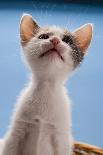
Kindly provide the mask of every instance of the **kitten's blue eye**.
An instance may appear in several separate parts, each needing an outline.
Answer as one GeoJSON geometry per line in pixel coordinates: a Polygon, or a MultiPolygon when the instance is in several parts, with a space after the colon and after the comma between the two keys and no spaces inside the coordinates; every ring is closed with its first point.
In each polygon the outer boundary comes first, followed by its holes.
{"type": "Polygon", "coordinates": [[[48,39],[49,37],[49,35],[47,34],[42,34],[37,38],[42,39],[48,39]]]}
{"type": "Polygon", "coordinates": [[[63,39],[61,40],[64,41],[66,43],[72,45],[70,44],[74,44],[73,43],[72,37],[68,35],[64,35],[63,39]]]}

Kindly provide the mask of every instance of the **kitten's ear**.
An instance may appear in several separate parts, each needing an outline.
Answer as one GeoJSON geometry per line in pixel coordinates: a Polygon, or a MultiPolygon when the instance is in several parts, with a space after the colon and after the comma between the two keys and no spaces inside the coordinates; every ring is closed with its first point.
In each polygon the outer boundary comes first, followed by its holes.
{"type": "Polygon", "coordinates": [[[76,39],[82,53],[83,51],[84,55],[86,53],[86,49],[87,49],[90,43],[92,38],[92,34],[93,28],[92,24],[86,24],[82,26],[74,31],[73,34],[75,36],[75,40],[76,39]]]}
{"type": "Polygon", "coordinates": [[[39,27],[36,22],[32,19],[32,16],[28,14],[24,14],[21,19],[20,24],[20,36],[22,45],[24,45],[28,42],[29,42],[32,37],[35,36],[35,35],[37,32],[39,28],[39,27]]]}

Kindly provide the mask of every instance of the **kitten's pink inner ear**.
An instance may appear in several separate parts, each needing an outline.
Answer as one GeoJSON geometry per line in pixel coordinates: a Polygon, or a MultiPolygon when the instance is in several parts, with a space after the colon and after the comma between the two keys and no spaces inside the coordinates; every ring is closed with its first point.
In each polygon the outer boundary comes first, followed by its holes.
{"type": "Polygon", "coordinates": [[[23,15],[21,19],[20,28],[20,36],[22,45],[24,45],[28,42],[29,42],[32,37],[35,36],[36,33],[39,28],[39,27],[35,21],[33,20],[31,16],[26,14],[27,15],[23,15]]]}
{"type": "Polygon", "coordinates": [[[92,24],[86,24],[82,26],[73,32],[73,34],[75,37],[80,48],[81,52],[85,53],[87,48],[88,48],[89,45],[91,41],[92,37],[92,24]]]}

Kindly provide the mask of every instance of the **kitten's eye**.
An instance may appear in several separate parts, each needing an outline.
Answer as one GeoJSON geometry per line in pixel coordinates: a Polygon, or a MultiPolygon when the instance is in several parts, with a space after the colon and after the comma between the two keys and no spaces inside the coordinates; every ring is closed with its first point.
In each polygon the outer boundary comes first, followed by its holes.
{"type": "Polygon", "coordinates": [[[72,37],[68,35],[64,35],[63,39],[61,40],[64,41],[66,43],[72,45],[70,44],[74,44],[73,43],[72,37]]]}
{"type": "Polygon", "coordinates": [[[47,34],[42,34],[37,38],[42,39],[48,39],[49,37],[49,35],[47,34]]]}

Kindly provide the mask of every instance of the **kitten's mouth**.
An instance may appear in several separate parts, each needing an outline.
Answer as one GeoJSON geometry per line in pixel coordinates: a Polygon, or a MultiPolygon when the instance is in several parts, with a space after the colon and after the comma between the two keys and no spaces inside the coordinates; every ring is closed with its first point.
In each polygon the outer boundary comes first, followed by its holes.
{"type": "Polygon", "coordinates": [[[63,61],[65,60],[63,58],[59,51],[54,48],[51,49],[43,53],[39,56],[41,58],[47,55],[56,55],[63,61]]]}

